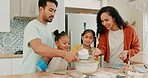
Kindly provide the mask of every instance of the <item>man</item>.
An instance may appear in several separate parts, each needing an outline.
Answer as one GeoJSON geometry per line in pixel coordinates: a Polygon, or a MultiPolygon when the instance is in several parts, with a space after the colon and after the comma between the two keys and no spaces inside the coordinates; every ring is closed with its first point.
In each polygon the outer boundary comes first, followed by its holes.
{"type": "Polygon", "coordinates": [[[78,60],[78,57],[73,53],[55,49],[54,47],[53,49],[54,43],[50,30],[47,25],[48,22],[52,22],[52,20],[54,17],[58,3],[56,0],[39,0],[38,4],[39,6],[39,16],[34,20],[29,23],[26,27],[24,31],[24,36],[23,53],[24,51],[23,55],[22,72],[25,73],[33,73],[37,72],[36,64],[38,60],[44,56],[47,57],[61,57],[68,61],[69,62],[74,62],[78,60]]]}

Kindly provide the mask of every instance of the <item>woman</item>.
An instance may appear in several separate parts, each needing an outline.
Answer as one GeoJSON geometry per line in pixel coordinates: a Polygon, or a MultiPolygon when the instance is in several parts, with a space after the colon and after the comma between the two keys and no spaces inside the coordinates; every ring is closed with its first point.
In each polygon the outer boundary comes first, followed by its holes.
{"type": "Polygon", "coordinates": [[[104,55],[104,60],[107,65],[107,66],[111,66],[120,64],[124,64],[124,63],[128,64],[129,59],[139,52],[140,50],[140,46],[139,39],[134,27],[131,26],[126,24],[115,8],[110,6],[106,6],[106,7],[101,8],[97,15],[97,35],[100,34],[100,36],[98,40],[99,42],[98,46],[97,46],[101,51],[102,52],[101,55],[104,55]]]}

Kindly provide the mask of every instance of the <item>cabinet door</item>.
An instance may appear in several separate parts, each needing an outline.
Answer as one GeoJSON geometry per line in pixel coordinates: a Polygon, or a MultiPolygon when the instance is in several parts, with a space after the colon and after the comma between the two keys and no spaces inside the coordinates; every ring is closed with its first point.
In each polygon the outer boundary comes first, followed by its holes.
{"type": "Polygon", "coordinates": [[[38,16],[36,15],[37,13],[38,8],[37,5],[38,0],[21,0],[21,13],[20,11],[21,14],[19,15],[24,16],[31,17],[38,16]]]}
{"type": "Polygon", "coordinates": [[[108,0],[102,0],[101,6],[104,7],[108,5],[108,0]]]}
{"type": "Polygon", "coordinates": [[[21,67],[23,58],[12,58],[12,74],[21,74],[21,67]]]}
{"type": "Polygon", "coordinates": [[[65,2],[65,7],[72,7],[79,8],[83,8],[83,1],[85,0],[67,0],[63,1],[65,2]]]}
{"type": "Polygon", "coordinates": [[[19,16],[20,15],[20,11],[21,7],[20,4],[21,0],[10,0],[10,19],[13,19],[15,15],[16,16],[19,16]]]}
{"type": "Polygon", "coordinates": [[[0,59],[0,75],[11,75],[11,58],[3,58],[5,59],[0,59]]]}
{"type": "Polygon", "coordinates": [[[100,9],[101,5],[101,1],[97,0],[85,0],[84,3],[84,8],[91,9],[100,9]]]}
{"type": "Polygon", "coordinates": [[[0,32],[10,32],[10,0],[0,0],[3,2],[0,2],[0,12],[1,10],[0,19],[0,32]]]}
{"type": "Polygon", "coordinates": [[[101,1],[97,0],[78,0],[80,1],[74,0],[65,0],[65,7],[71,7],[76,8],[80,8],[93,9],[100,9],[101,5],[101,1]]]}

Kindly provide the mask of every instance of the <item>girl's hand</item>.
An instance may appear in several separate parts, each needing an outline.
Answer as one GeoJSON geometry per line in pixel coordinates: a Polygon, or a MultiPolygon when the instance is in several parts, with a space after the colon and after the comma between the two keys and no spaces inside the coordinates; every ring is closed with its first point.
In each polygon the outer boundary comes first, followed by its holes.
{"type": "Polygon", "coordinates": [[[83,49],[82,45],[79,49],[74,52],[78,57],[78,52],[83,49]]]}
{"type": "Polygon", "coordinates": [[[80,50],[75,51],[77,52],[74,52],[76,56],[78,56],[78,52],[80,50]]]}
{"type": "Polygon", "coordinates": [[[74,67],[70,67],[70,68],[67,69],[69,70],[74,70],[74,67]]]}
{"type": "Polygon", "coordinates": [[[120,59],[124,61],[126,59],[127,59],[128,50],[124,50],[121,54],[121,56],[119,56],[120,59]]]}
{"type": "Polygon", "coordinates": [[[78,57],[78,52],[83,49],[82,45],[79,49],[74,52],[76,56],[77,55],[78,57]]]}
{"type": "Polygon", "coordinates": [[[98,56],[102,53],[101,50],[100,51],[97,47],[94,51],[93,49],[92,55],[94,56],[98,56]]]}

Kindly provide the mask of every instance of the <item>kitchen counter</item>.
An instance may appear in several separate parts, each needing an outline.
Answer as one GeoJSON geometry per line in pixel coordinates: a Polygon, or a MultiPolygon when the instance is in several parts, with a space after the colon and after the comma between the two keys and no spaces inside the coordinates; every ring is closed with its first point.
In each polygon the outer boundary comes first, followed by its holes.
{"type": "Polygon", "coordinates": [[[11,54],[13,55],[9,54],[11,55],[3,54],[1,56],[0,54],[0,58],[19,58],[23,57],[23,54],[17,54],[15,55],[11,54]]]}
{"type": "Polygon", "coordinates": [[[46,72],[42,73],[36,73],[26,74],[12,75],[4,76],[0,76],[0,78],[72,78],[72,77],[64,75],[58,75],[51,72],[46,72]]]}
{"type": "Polygon", "coordinates": [[[147,62],[148,57],[148,53],[141,52],[137,54],[131,58],[130,57],[130,61],[129,59],[130,63],[135,64],[148,64],[148,60],[147,62]]]}
{"type": "MultiPolygon", "coordinates": [[[[61,75],[63,74],[55,74],[52,72],[45,72],[43,73],[37,73],[23,74],[14,75],[0,76],[0,78],[74,78],[72,76],[65,74],[61,75]]],[[[103,77],[107,78],[110,78],[110,76],[106,76],[106,77],[102,75],[114,75],[112,74],[117,75],[122,75],[126,76],[128,75],[124,73],[117,69],[113,69],[106,67],[101,67],[100,69],[99,67],[95,73],[93,73],[93,75],[97,74],[97,76],[102,76],[98,78],[103,78],[101,77],[105,78],[103,77]]],[[[145,76],[141,78],[148,78],[148,71],[147,73],[143,73],[144,75],[145,76]]],[[[81,76],[77,77],[78,78],[85,78],[83,77],[79,77],[81,76]]],[[[77,71],[75,70],[71,70],[75,72],[77,71]]]]}
{"type": "MultiPolygon", "coordinates": [[[[81,73],[81,76],[79,75],[80,73],[79,74],[74,72],[76,72],[76,70],[71,70],[69,71],[73,71],[71,75],[63,74],[55,74],[51,72],[37,73],[25,74],[11,75],[4,76],[0,76],[0,78],[74,78],[71,76],[72,74],[78,77],[75,78],[84,78],[85,77],[83,74],[83,77],[81,73]]],[[[108,68],[103,67],[105,68],[101,68],[97,69],[98,70],[94,73],[97,73],[101,71],[102,72],[103,70],[104,74],[111,74],[108,72],[112,72],[118,74],[123,74],[123,75],[125,74],[118,71],[120,70],[108,68]]],[[[103,77],[98,77],[101,78],[103,77]]]]}

